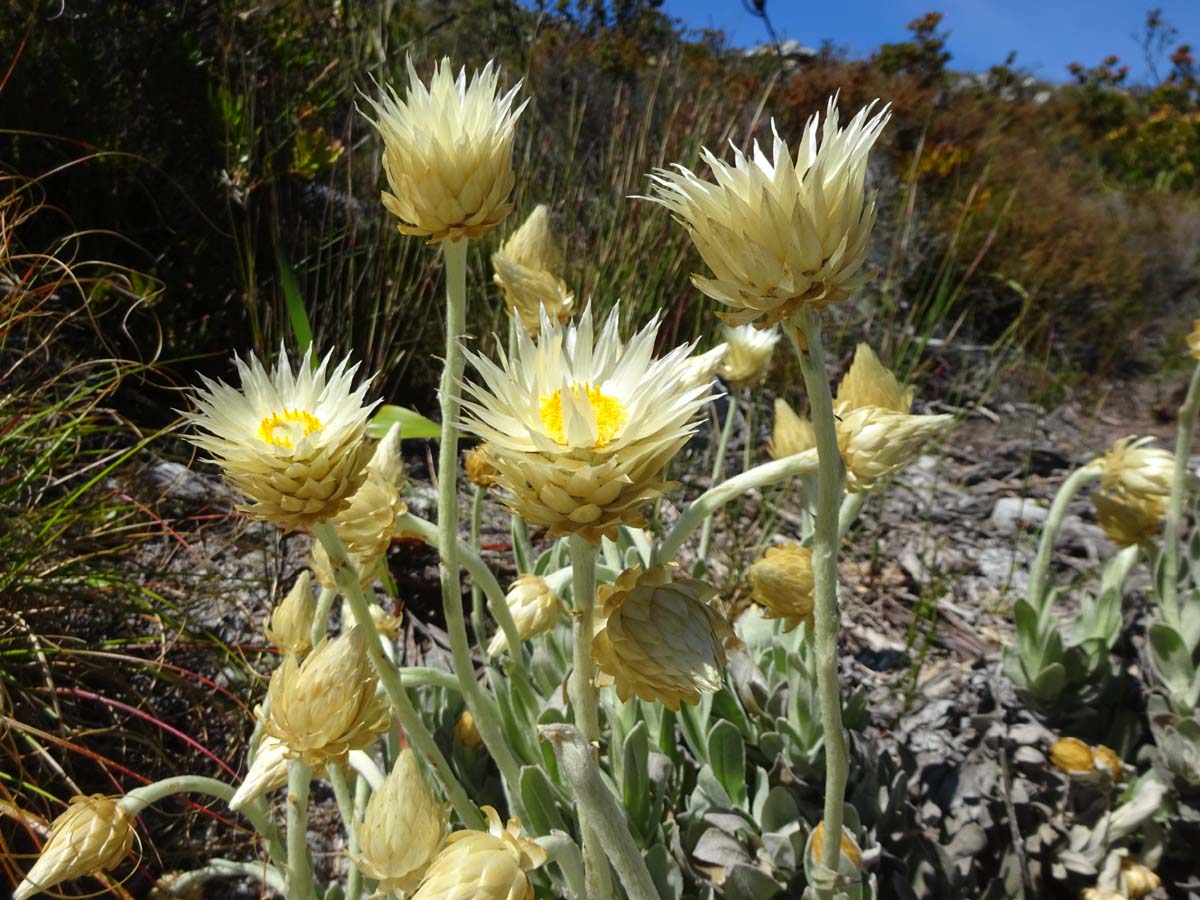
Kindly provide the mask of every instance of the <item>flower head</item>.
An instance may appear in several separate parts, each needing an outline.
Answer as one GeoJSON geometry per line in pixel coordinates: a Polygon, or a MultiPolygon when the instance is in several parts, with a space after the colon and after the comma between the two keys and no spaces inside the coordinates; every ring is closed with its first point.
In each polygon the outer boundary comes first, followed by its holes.
{"type": "Polygon", "coordinates": [[[450,830],[447,808],[438,803],[413,751],[406,748],[400,754],[381,788],[372,794],[357,830],[361,851],[357,862],[366,876],[379,882],[378,890],[381,894],[410,893],[417,887],[425,870],[450,830]]]}
{"type": "Polygon", "coordinates": [[[761,330],[751,325],[734,327],[723,326],[723,334],[729,349],[719,370],[722,377],[737,387],[758,387],[764,382],[769,371],[774,350],[780,336],[777,329],[761,330]]]}
{"type": "Polygon", "coordinates": [[[690,384],[705,385],[710,385],[723,363],[729,351],[729,344],[721,343],[708,351],[690,358],[684,363],[685,374],[684,381],[690,384]]]}
{"type": "Polygon", "coordinates": [[[351,386],[358,365],[348,367],[345,359],[327,374],[329,355],[314,370],[309,349],[294,373],[283,351],[270,375],[254,356],[247,364],[237,359],[241,390],[204,378],[204,388],[196,393],[197,411],[183,416],[201,432],[188,437],[190,441],[213,456],[233,486],[252,502],[242,507],[249,514],[292,530],[328,520],[349,505],[349,499],[365,478],[364,468],[372,450],[365,438],[367,421],[375,403],[363,403],[368,383],[351,386]]]}
{"type": "Polygon", "coordinates": [[[90,796],[78,796],[72,799],[70,806],[51,823],[49,835],[36,862],[16,889],[12,900],[23,900],[68,880],[112,869],[130,852],[134,834],[133,817],[119,805],[119,799],[97,794],[90,796]]]}
{"type": "Polygon", "coordinates": [[[1130,900],[1139,900],[1157,890],[1162,884],[1161,879],[1153,870],[1128,858],[1122,860],[1120,877],[1125,896],[1130,900]]]}
{"type": "Polygon", "coordinates": [[[245,778],[230,801],[230,808],[236,812],[249,802],[286,784],[288,776],[288,753],[286,745],[276,737],[264,734],[254,755],[245,778]]]}
{"type": "Polygon", "coordinates": [[[774,459],[780,459],[798,454],[815,448],[815,439],[811,423],[797,414],[783,398],[776,398],[774,402],[774,425],[767,447],[769,455],[774,459]]]}
{"type": "Polygon", "coordinates": [[[1094,780],[1107,778],[1114,782],[1120,781],[1122,777],[1122,764],[1119,756],[1110,748],[1104,745],[1089,746],[1084,742],[1072,737],[1063,737],[1056,740],[1051,749],[1051,762],[1061,771],[1068,775],[1086,780],[1094,780]]]}
{"type": "Polygon", "coordinates": [[[733,634],[725,618],[711,605],[717,591],[705,582],[681,574],[676,566],[663,564],[643,571],[639,566],[622,573],[613,586],[603,585],[599,591],[600,608],[592,650],[593,658],[606,683],[612,683],[623,703],[635,695],[649,702],[660,701],[673,710],[678,710],[681,702],[699,703],[701,693],[711,693],[721,689],[725,659],[724,639],[733,634]]]}
{"type": "MultiPolygon", "coordinates": [[[[518,576],[504,598],[516,625],[521,640],[526,640],[549,631],[561,620],[562,602],[542,578],[531,574],[518,576]]],[[[487,649],[488,656],[494,656],[508,649],[508,642],[503,631],[497,631],[487,649]]]]}
{"type": "Polygon", "coordinates": [[[507,828],[501,825],[499,816],[491,806],[482,808],[489,822],[489,832],[463,830],[451,834],[428,868],[412,900],[531,900],[536,895],[527,873],[543,864],[546,859],[546,852],[532,840],[521,837],[520,820],[510,819],[507,828]]]}
{"type": "Polygon", "coordinates": [[[763,619],[784,619],[786,631],[790,631],[804,621],[812,629],[814,613],[814,581],[811,550],[794,542],[780,546],[768,548],[763,557],[750,566],[749,573],[754,601],[764,607],[763,619]]]}
{"type": "Polygon", "coordinates": [[[902,389],[895,375],[881,364],[871,347],[865,343],[858,343],[854,358],[838,387],[834,407],[839,411],[871,406],[903,414],[910,413],[914,394],[914,388],[902,389]]]}
{"type": "Polygon", "coordinates": [[[289,758],[300,758],[309,766],[321,765],[327,761],[344,762],[349,751],[369,745],[376,735],[389,727],[390,715],[386,702],[376,697],[377,677],[367,657],[365,634],[360,626],[334,640],[325,639],[299,664],[295,655],[288,655],[272,675],[268,689],[268,712],[263,716],[265,732],[286,744],[289,758]]]}
{"type": "Polygon", "coordinates": [[[1135,499],[1153,502],[1165,502],[1170,494],[1175,466],[1174,456],[1166,450],[1148,446],[1154,438],[1129,436],[1118,440],[1104,455],[1101,461],[1101,486],[1105,491],[1123,493],[1135,499]]]}
{"type": "Polygon", "coordinates": [[[879,407],[865,406],[842,413],[836,427],[839,447],[846,465],[846,489],[852,492],[870,490],[879,480],[909,464],[916,456],[923,445],[943,432],[954,419],[949,415],[909,415],[891,412],[879,407]]]}
{"type": "Polygon", "coordinates": [[[549,318],[562,322],[569,317],[574,297],[559,274],[561,270],[561,255],[551,235],[547,207],[539,204],[521,226],[492,257],[494,282],[503,289],[509,315],[517,319],[525,330],[532,335],[538,333],[543,308],[549,318]]]}
{"type": "Polygon", "coordinates": [[[478,237],[494,228],[513,209],[509,197],[515,182],[511,161],[515,123],[526,104],[513,108],[519,84],[501,96],[498,91],[499,73],[490,62],[468,82],[463,69],[455,79],[448,57],[437,65],[427,87],[420,79],[410,58],[407,62],[409,85],[403,100],[389,86],[378,99],[367,99],[377,118],[373,122],[384,143],[383,164],[391,191],[382,193],[383,205],[398,218],[400,232],[428,237],[432,243],[478,237]]]}
{"type": "Polygon", "coordinates": [[[468,479],[472,484],[485,489],[489,489],[497,484],[499,473],[493,462],[493,454],[485,442],[469,450],[464,458],[464,466],[468,479]]]}
{"type": "Polygon", "coordinates": [[[1092,496],[1098,522],[1110,540],[1122,547],[1132,546],[1152,537],[1158,532],[1166,511],[1166,501],[1162,499],[1150,499],[1119,491],[1107,492],[1101,491],[1092,496]]]}
{"type": "Polygon", "coordinates": [[[301,655],[311,650],[311,629],[316,609],[316,598],[311,587],[311,573],[306,569],[297,579],[286,596],[274,609],[265,630],[266,637],[280,652],[301,655]]]}
{"type": "Polygon", "coordinates": [[[502,354],[499,364],[467,351],[481,382],[466,384],[463,404],[468,414],[463,426],[488,442],[508,506],[532,525],[549,527],[549,538],[576,533],[597,544],[604,535],[615,537],[619,524],[644,525],[643,506],[669,488],[662,470],[697,427],[696,414],[708,397],[708,386],[685,382],[684,363],[692,347],[678,347],[657,360],[651,356],[658,327],[656,319],[625,344],[618,338],[618,310],[614,310],[597,336],[589,307],[575,325],[565,326],[544,317],[538,342],[518,331],[516,355],[510,360],[502,354]]]}
{"type": "Polygon", "coordinates": [[[462,712],[454,727],[454,736],[457,741],[469,750],[476,751],[483,749],[484,743],[476,725],[473,715],[469,709],[462,712]]]}
{"type": "Polygon", "coordinates": [[[751,158],[734,147],[734,165],[726,164],[706,149],[700,151],[716,182],[705,181],[685,167],[676,165],[676,171],[657,170],[651,177],[654,200],[669,208],[687,229],[713,277],[692,276],[696,288],[729,308],[720,315],[731,323],[765,325],[789,320],[804,307],[820,308],[843,299],[868,279],[863,271],[875,218],[875,195],[865,187],[868,154],[890,116],[886,107],[872,117],[873,103],[859,112],[845,128],[840,128],[836,98],[829,99],[823,131],[818,142],[819,114],[807,122],[794,157],[773,126],[772,159],[768,159],[756,142],[751,158]]]}

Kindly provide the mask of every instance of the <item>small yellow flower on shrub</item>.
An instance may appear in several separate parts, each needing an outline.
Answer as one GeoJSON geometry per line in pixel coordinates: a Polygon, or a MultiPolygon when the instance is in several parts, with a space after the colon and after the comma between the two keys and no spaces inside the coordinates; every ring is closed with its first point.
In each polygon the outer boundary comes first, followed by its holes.
{"type": "Polygon", "coordinates": [[[751,325],[734,327],[723,326],[723,333],[728,349],[719,371],[722,377],[736,387],[749,388],[761,386],[768,375],[775,347],[781,334],[776,329],[760,330],[751,325]]]}
{"type": "Polygon", "coordinates": [[[468,710],[464,710],[455,724],[454,731],[455,740],[468,749],[476,752],[482,749],[484,745],[483,739],[478,730],[472,713],[468,710]]]}
{"type": "Polygon", "coordinates": [[[1121,883],[1124,891],[1129,900],[1139,900],[1158,889],[1162,884],[1161,879],[1153,870],[1126,857],[1122,862],[1121,869],[1121,883]]]}
{"type": "Polygon", "coordinates": [[[602,674],[597,683],[613,684],[622,703],[635,695],[648,702],[659,701],[676,712],[681,702],[698,703],[702,693],[713,693],[721,688],[726,657],[723,641],[733,633],[725,618],[711,605],[717,591],[710,584],[682,574],[677,566],[664,564],[643,571],[639,566],[622,572],[614,584],[599,587],[600,610],[592,650],[593,659],[602,674]]]}
{"type": "Polygon", "coordinates": [[[47,891],[65,881],[110,870],[118,865],[131,849],[134,835],[132,816],[119,806],[119,799],[98,794],[90,796],[78,796],[72,799],[70,806],[51,823],[49,834],[38,858],[13,895],[13,900],[23,900],[43,891],[47,891]]]}
{"type": "Polygon", "coordinates": [[[749,571],[753,599],[764,608],[763,619],[783,619],[786,631],[791,631],[803,622],[812,628],[814,615],[814,581],[811,550],[794,542],[767,549],[763,557],[750,566],[749,571]]]}
{"type": "Polygon", "coordinates": [[[410,893],[417,887],[427,867],[449,831],[448,809],[437,801],[412,749],[403,749],[380,789],[372,794],[357,832],[361,850],[356,861],[366,876],[378,882],[378,890],[380,894],[410,893]]]}
{"type": "Polygon", "coordinates": [[[728,307],[718,315],[732,324],[768,325],[789,320],[805,307],[820,308],[845,299],[869,277],[864,268],[875,218],[875,194],[865,188],[867,157],[890,116],[886,108],[872,116],[873,104],[863,109],[842,129],[835,97],[830,99],[820,140],[820,115],[809,118],[794,155],[773,125],[772,159],[768,159],[756,142],[751,158],[735,148],[733,165],[729,165],[704,148],[700,154],[715,179],[708,182],[681,165],[651,174],[653,200],[667,207],[687,229],[713,277],[691,276],[697,289],[728,307]]]}
{"type": "MultiPolygon", "coordinates": [[[[841,844],[842,854],[852,862],[855,867],[859,867],[861,863],[861,850],[852,836],[843,828],[841,844]]],[[[813,830],[811,850],[814,863],[820,863],[823,853],[825,832],[825,823],[823,819],[813,830]]]]}
{"type": "Polygon", "coordinates": [[[685,364],[692,346],[680,346],[657,359],[651,356],[659,325],[657,318],[626,343],[618,336],[619,310],[615,309],[596,336],[590,306],[575,324],[565,325],[544,318],[538,343],[518,329],[515,357],[502,356],[500,365],[467,351],[480,380],[464,385],[465,428],[487,441],[508,508],[532,525],[548,527],[550,539],[575,534],[597,544],[604,535],[615,538],[619,525],[644,526],[643,507],[670,487],[663,476],[665,466],[697,428],[696,412],[709,398],[708,385],[687,382],[685,364]]]}
{"type": "Polygon", "coordinates": [[[387,702],[376,696],[377,678],[367,656],[365,634],[360,626],[333,640],[326,638],[300,664],[295,655],[288,655],[270,679],[267,698],[268,713],[263,714],[265,732],[286,744],[289,757],[302,759],[307,765],[316,766],[331,761],[343,764],[350,751],[368,746],[391,723],[387,702]]]}
{"type": "Polygon", "coordinates": [[[373,122],[384,142],[383,163],[390,190],[382,194],[383,205],[399,219],[398,228],[403,233],[428,237],[431,243],[479,237],[494,228],[513,209],[509,198],[515,182],[511,159],[515,124],[525,105],[512,109],[520,84],[503,95],[498,95],[499,73],[490,62],[468,82],[463,69],[455,79],[448,57],[438,63],[427,87],[420,79],[410,58],[407,62],[409,85],[403,100],[389,86],[377,100],[367,98],[377,118],[373,122]]]}
{"type": "MultiPolygon", "coordinates": [[[[519,637],[523,641],[550,631],[561,620],[562,606],[560,599],[541,577],[526,573],[516,579],[504,598],[517,627],[519,637]]],[[[509,649],[506,636],[502,630],[494,635],[487,648],[487,655],[495,656],[509,649]]]]}
{"type": "Polygon", "coordinates": [[[1166,511],[1166,502],[1161,500],[1139,498],[1124,492],[1098,492],[1092,498],[1098,522],[1110,540],[1122,547],[1133,546],[1154,536],[1159,530],[1166,511]]]}
{"type": "Polygon", "coordinates": [[[538,335],[543,310],[550,319],[562,322],[569,318],[574,297],[559,274],[562,266],[561,255],[551,235],[547,207],[539,204],[521,226],[492,257],[494,271],[493,280],[504,292],[508,314],[517,320],[528,334],[538,335]]]}
{"type": "Polygon", "coordinates": [[[256,357],[247,363],[237,360],[241,389],[203,378],[204,388],[195,395],[197,411],[183,417],[202,432],[187,439],[212,455],[234,487],[252,502],[239,508],[254,516],[292,530],[327,521],[349,505],[349,499],[366,478],[365,466],[373,451],[366,439],[367,422],[375,403],[363,403],[368,383],[351,387],[357,365],[347,367],[345,359],[328,373],[329,356],[313,369],[310,348],[294,373],[283,351],[270,375],[256,357]]]}
{"type": "Polygon", "coordinates": [[[520,820],[510,818],[507,828],[502,826],[498,813],[489,805],[482,808],[489,823],[489,832],[462,830],[451,834],[428,868],[411,900],[533,900],[535,893],[527,873],[541,866],[546,860],[546,852],[533,841],[521,836],[520,820]]]}

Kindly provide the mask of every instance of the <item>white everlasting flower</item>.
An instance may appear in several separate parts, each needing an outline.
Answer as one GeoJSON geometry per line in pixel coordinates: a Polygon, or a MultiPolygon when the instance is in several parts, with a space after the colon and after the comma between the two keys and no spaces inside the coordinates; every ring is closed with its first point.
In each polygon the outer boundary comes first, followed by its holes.
{"type": "Polygon", "coordinates": [[[204,378],[204,388],[195,394],[196,413],[184,413],[185,419],[202,432],[187,439],[213,456],[232,485],[252,502],[240,508],[249,514],[289,529],[305,528],[327,520],[348,506],[349,498],[363,482],[371,448],[365,438],[368,419],[375,404],[363,402],[368,383],[352,386],[357,365],[348,366],[345,359],[328,373],[329,355],[314,370],[309,349],[294,373],[284,352],[269,375],[257,358],[236,362],[242,384],[240,389],[204,378]]]}
{"type": "Polygon", "coordinates": [[[288,777],[288,758],[286,745],[276,737],[264,735],[253,758],[248,772],[229,803],[231,809],[236,811],[256,798],[286,785],[288,777]]]}
{"type": "Polygon", "coordinates": [[[492,257],[494,272],[493,281],[504,290],[508,314],[516,319],[529,334],[538,334],[543,308],[551,319],[565,321],[569,318],[574,296],[560,276],[562,263],[561,254],[551,234],[547,208],[540,204],[492,257]]]}
{"type": "Polygon", "coordinates": [[[700,385],[710,385],[715,377],[729,351],[729,344],[721,343],[705,353],[692,357],[685,362],[685,371],[684,380],[690,383],[700,385]]]}
{"type": "MultiPolygon", "coordinates": [[[[515,622],[520,639],[524,641],[549,631],[561,620],[562,604],[559,597],[541,577],[526,573],[516,579],[504,598],[515,622]]],[[[508,644],[504,631],[498,631],[491,640],[487,649],[488,656],[494,656],[508,649],[508,644]]]]}
{"type": "Polygon", "coordinates": [[[1148,446],[1155,438],[1130,436],[1116,441],[1101,460],[1101,483],[1104,490],[1127,493],[1141,500],[1164,501],[1170,496],[1175,467],[1174,455],[1167,450],[1148,446]]]}
{"type": "Polygon", "coordinates": [[[654,200],[669,208],[686,228],[714,277],[692,276],[696,288],[729,308],[720,315],[731,323],[764,325],[788,320],[805,307],[819,308],[844,299],[869,278],[863,271],[875,218],[875,194],[865,187],[868,154],[889,118],[888,107],[871,116],[874,103],[861,110],[845,128],[840,128],[836,98],[830,98],[820,139],[818,114],[808,120],[794,157],[772,122],[773,139],[772,158],[768,159],[756,141],[751,158],[734,148],[734,165],[726,164],[706,149],[700,151],[716,182],[706,181],[679,164],[674,171],[658,169],[651,177],[654,200]]]}
{"type": "Polygon", "coordinates": [[[12,900],[22,900],[44,891],[48,892],[62,882],[112,869],[130,852],[133,839],[133,817],[118,804],[119,799],[98,794],[91,796],[78,796],[72,799],[70,806],[51,823],[49,835],[36,862],[14,892],[12,900]]]}
{"type": "Polygon", "coordinates": [[[489,823],[489,831],[461,830],[451,834],[428,868],[412,900],[534,900],[535,892],[527,873],[543,864],[548,856],[537,843],[521,835],[521,825],[519,819],[510,819],[506,828],[493,807],[482,806],[489,823]]]}
{"type": "Polygon", "coordinates": [[[590,307],[575,325],[565,326],[544,317],[538,342],[518,330],[516,354],[511,360],[502,353],[499,364],[467,351],[481,381],[464,385],[465,428],[488,442],[499,487],[506,491],[509,508],[533,525],[548,527],[550,539],[576,533],[596,544],[603,535],[615,537],[619,524],[644,525],[643,506],[668,488],[662,470],[697,427],[696,413],[708,398],[708,386],[688,382],[684,364],[693,347],[679,346],[657,360],[651,356],[660,321],[656,318],[626,344],[618,335],[619,314],[615,309],[596,336],[590,307]]]}
{"type": "Polygon", "coordinates": [[[723,333],[729,349],[719,370],[721,376],[736,387],[758,387],[764,382],[769,371],[775,347],[780,337],[778,329],[760,330],[750,324],[736,327],[723,326],[723,333]]]}
{"type": "Polygon", "coordinates": [[[493,229],[513,209],[509,199],[515,180],[511,161],[515,123],[526,104],[513,108],[520,82],[506,94],[498,94],[499,74],[490,62],[467,82],[465,69],[455,78],[448,58],[444,58],[437,66],[427,86],[420,80],[410,58],[407,62],[409,85],[403,100],[389,86],[377,100],[367,98],[377,117],[373,123],[384,141],[383,164],[391,191],[382,193],[383,205],[398,218],[400,232],[428,237],[431,243],[477,237],[493,229]]]}
{"type": "Polygon", "coordinates": [[[311,650],[311,629],[316,610],[317,601],[311,586],[311,573],[306,569],[298,578],[284,599],[276,605],[264,630],[267,638],[280,652],[301,655],[311,650]]]}
{"type": "Polygon", "coordinates": [[[426,868],[449,832],[448,809],[438,803],[413,750],[403,749],[381,788],[371,795],[362,821],[357,828],[361,851],[357,863],[367,877],[377,881],[379,894],[410,893],[417,887],[426,868]]]}

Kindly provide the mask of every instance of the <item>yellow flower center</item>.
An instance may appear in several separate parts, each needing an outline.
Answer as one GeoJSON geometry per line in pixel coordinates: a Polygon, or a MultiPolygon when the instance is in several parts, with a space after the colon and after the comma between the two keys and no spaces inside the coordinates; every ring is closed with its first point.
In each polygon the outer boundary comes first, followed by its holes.
{"type": "Polygon", "coordinates": [[[295,440],[321,430],[323,425],[320,420],[305,410],[283,408],[281,412],[274,413],[262,419],[258,428],[257,437],[264,442],[280,447],[289,449],[293,448],[295,440]]]}
{"type": "MultiPolygon", "coordinates": [[[[625,422],[626,416],[624,407],[619,400],[603,393],[600,389],[585,382],[570,385],[570,390],[576,399],[580,398],[582,392],[590,403],[597,423],[597,438],[593,448],[605,447],[625,422]]],[[[548,434],[559,445],[566,445],[564,429],[561,388],[549,394],[539,400],[540,416],[548,434]]]]}

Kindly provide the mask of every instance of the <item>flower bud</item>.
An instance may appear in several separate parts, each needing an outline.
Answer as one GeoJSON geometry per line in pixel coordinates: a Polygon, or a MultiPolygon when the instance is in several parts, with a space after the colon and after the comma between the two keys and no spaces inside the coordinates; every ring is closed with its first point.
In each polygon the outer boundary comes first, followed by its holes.
{"type": "Polygon", "coordinates": [[[288,762],[286,745],[276,737],[264,734],[250,765],[250,769],[229,803],[231,809],[237,811],[256,798],[284,786],[288,778],[288,762]]]}
{"type": "Polygon", "coordinates": [[[868,490],[879,480],[911,463],[925,443],[945,430],[954,418],[949,415],[909,415],[871,406],[844,411],[837,424],[838,442],[846,467],[846,490],[852,492],[868,490]]]}
{"type": "Polygon", "coordinates": [[[750,566],[749,573],[754,601],[764,607],[763,619],[784,619],[786,631],[791,631],[802,622],[806,623],[811,631],[813,624],[814,598],[814,581],[811,550],[794,542],[767,549],[763,557],[750,566]]]}
{"type": "Polygon", "coordinates": [[[448,809],[438,803],[413,751],[405,748],[400,754],[382,787],[370,796],[362,822],[356,827],[361,850],[357,863],[366,876],[379,882],[378,891],[382,894],[402,892],[411,893],[418,885],[424,872],[449,830],[448,809]]]}
{"type": "Polygon", "coordinates": [[[1128,858],[1122,859],[1121,874],[1121,882],[1125,895],[1131,900],[1139,900],[1158,889],[1161,885],[1161,878],[1149,868],[1128,858]]]}
{"type": "Polygon", "coordinates": [[[486,490],[494,486],[497,482],[500,473],[495,466],[492,453],[488,445],[484,443],[473,448],[465,454],[464,465],[467,476],[471,483],[486,490]]]}
{"type": "Polygon", "coordinates": [[[1064,773],[1071,774],[1092,772],[1094,765],[1094,760],[1091,748],[1083,742],[1075,738],[1065,737],[1056,740],[1051,749],[1051,762],[1064,773]]]}
{"type": "Polygon", "coordinates": [[[394,423],[385,435],[376,445],[368,465],[368,469],[374,469],[383,479],[396,487],[399,491],[403,492],[408,481],[402,451],[402,431],[399,423],[394,423]]]}
{"type": "Polygon", "coordinates": [[[776,460],[795,455],[815,447],[815,441],[812,426],[808,421],[799,417],[785,400],[778,398],[774,402],[774,424],[772,434],[767,446],[769,455],[776,460]]]}
{"type": "Polygon", "coordinates": [[[482,808],[489,822],[489,832],[462,830],[451,835],[430,865],[412,900],[534,900],[535,892],[527,873],[543,864],[546,859],[545,851],[533,841],[520,836],[520,821],[510,818],[507,828],[502,827],[498,813],[490,805],[482,808]]]}
{"type": "MultiPolygon", "coordinates": [[[[528,574],[517,577],[504,599],[514,619],[520,639],[526,640],[550,631],[557,624],[561,617],[562,606],[559,598],[541,577],[528,574]]],[[[487,649],[488,656],[495,656],[509,648],[504,631],[498,631],[493,637],[487,649]]]]}
{"type": "Polygon", "coordinates": [[[280,652],[302,655],[311,649],[311,629],[316,610],[316,598],[311,587],[311,573],[306,570],[299,576],[286,596],[273,610],[269,623],[264,630],[267,638],[280,652]]]}
{"type": "Polygon", "coordinates": [[[864,342],[857,346],[854,358],[838,387],[834,406],[840,411],[870,406],[905,414],[911,411],[914,389],[902,390],[895,375],[881,364],[871,347],[864,342]]]}
{"type": "Polygon", "coordinates": [[[621,573],[614,585],[600,587],[599,596],[601,608],[592,648],[593,659],[603,675],[603,683],[613,683],[622,702],[636,695],[645,701],[662,701],[668,708],[677,711],[681,701],[698,704],[701,694],[721,689],[725,659],[724,639],[733,635],[725,618],[710,605],[717,591],[703,581],[680,574],[677,565],[657,565],[643,572],[639,566],[621,573]]]}
{"type": "Polygon", "coordinates": [[[389,727],[390,715],[386,702],[376,697],[377,678],[367,656],[365,635],[360,626],[334,640],[325,639],[299,664],[295,655],[289,655],[272,675],[268,689],[268,712],[264,718],[265,732],[285,743],[288,757],[302,759],[307,765],[314,766],[330,761],[344,763],[349,751],[369,746],[375,735],[389,727]]]}
{"type": "Polygon", "coordinates": [[[775,346],[780,336],[777,329],[759,330],[750,324],[737,327],[722,326],[722,330],[728,349],[719,369],[721,376],[736,387],[758,387],[764,382],[769,371],[775,346]]]}
{"type": "Polygon", "coordinates": [[[682,379],[687,385],[710,385],[723,363],[730,346],[726,343],[722,343],[704,353],[690,358],[683,363],[684,373],[682,379]]]}
{"type": "Polygon", "coordinates": [[[454,79],[449,59],[441,60],[426,87],[408,59],[409,86],[403,100],[390,88],[377,100],[367,100],[378,118],[373,122],[384,142],[383,164],[390,190],[382,195],[383,205],[398,218],[401,233],[425,236],[432,243],[478,237],[493,229],[513,209],[509,199],[515,180],[511,161],[515,123],[525,105],[512,109],[520,85],[498,97],[498,72],[490,62],[467,83],[464,70],[454,79]]]}
{"type": "Polygon", "coordinates": [[[1098,492],[1092,498],[1098,522],[1110,540],[1122,547],[1132,546],[1152,537],[1158,532],[1166,510],[1166,501],[1140,498],[1128,493],[1098,492]]]}
{"type": "Polygon", "coordinates": [[[1146,446],[1153,441],[1152,437],[1137,438],[1130,436],[1119,440],[1106,452],[1101,461],[1101,486],[1106,493],[1129,495],[1132,499],[1155,503],[1165,502],[1170,495],[1175,466],[1174,456],[1167,450],[1146,446]]]}
{"type": "Polygon", "coordinates": [[[464,710],[454,726],[454,736],[457,741],[469,750],[477,752],[483,748],[484,742],[478,730],[472,713],[468,710],[464,710]]]}
{"type": "Polygon", "coordinates": [[[1097,745],[1092,748],[1094,766],[1098,769],[1106,770],[1114,782],[1122,779],[1122,764],[1120,758],[1115,751],[1104,745],[1097,745]]]}
{"type": "MultiPolygon", "coordinates": [[[[391,614],[378,603],[374,602],[368,602],[368,611],[375,629],[381,636],[394,641],[398,637],[403,621],[403,613],[391,614]]],[[[358,624],[352,607],[347,602],[343,607],[343,622],[346,623],[346,627],[351,628],[358,624]]]]}
{"type": "Polygon", "coordinates": [[[543,309],[550,320],[564,322],[569,318],[574,297],[560,276],[561,256],[551,235],[547,208],[540,204],[493,256],[494,282],[503,289],[509,315],[518,320],[526,332],[532,335],[539,334],[543,309]]]}
{"type": "MultiPolygon", "coordinates": [[[[375,468],[369,466],[366,480],[351,498],[348,508],[333,518],[332,523],[345,546],[362,583],[366,584],[373,580],[380,564],[384,559],[396,527],[396,518],[408,509],[396,486],[389,481],[375,468]]],[[[336,573],[322,543],[318,542],[313,545],[309,561],[315,575],[322,587],[336,588],[336,573]]]]}
{"type": "Polygon", "coordinates": [[[117,798],[97,794],[89,797],[81,796],[73,798],[70,806],[51,823],[49,834],[38,858],[13,895],[13,900],[23,900],[68,880],[109,870],[117,866],[131,849],[134,833],[132,816],[119,806],[117,798]]]}
{"type": "MultiPolygon", "coordinates": [[[[841,845],[842,855],[850,860],[857,869],[861,864],[861,850],[854,839],[844,827],[843,827],[841,845]]],[[[825,831],[825,823],[822,819],[814,829],[811,838],[811,850],[814,863],[820,863],[823,855],[825,831]]]]}

